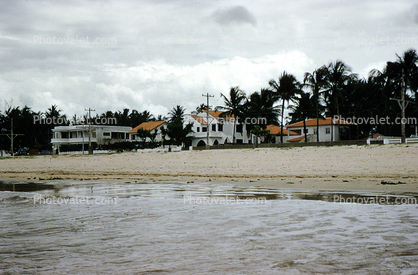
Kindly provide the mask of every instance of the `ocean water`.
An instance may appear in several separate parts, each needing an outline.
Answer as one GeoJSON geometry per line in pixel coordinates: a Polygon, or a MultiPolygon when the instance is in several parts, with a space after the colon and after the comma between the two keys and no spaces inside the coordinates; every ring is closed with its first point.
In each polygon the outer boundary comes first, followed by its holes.
{"type": "Polygon", "coordinates": [[[55,182],[53,186],[47,185],[39,187],[28,184],[4,182],[0,185],[0,222],[0,274],[205,274],[209,273],[226,274],[418,274],[418,214],[415,194],[390,194],[374,192],[348,192],[277,189],[269,187],[243,185],[238,183],[134,182],[55,182]]]}

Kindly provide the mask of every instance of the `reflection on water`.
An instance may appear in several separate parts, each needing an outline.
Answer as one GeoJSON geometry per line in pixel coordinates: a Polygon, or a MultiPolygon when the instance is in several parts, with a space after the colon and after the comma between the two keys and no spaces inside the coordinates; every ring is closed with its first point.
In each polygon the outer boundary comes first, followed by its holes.
{"type": "Polygon", "coordinates": [[[317,200],[329,202],[339,202],[354,203],[359,201],[364,203],[371,201],[377,197],[388,197],[390,202],[399,197],[412,198],[409,202],[418,202],[418,194],[414,193],[401,193],[397,194],[391,193],[373,192],[367,191],[359,193],[358,191],[343,191],[290,189],[276,188],[261,186],[245,186],[226,184],[207,183],[201,184],[195,183],[173,182],[154,182],[150,183],[144,182],[70,182],[40,183],[17,181],[0,181],[0,191],[32,192],[35,191],[42,195],[71,197],[72,196],[110,196],[120,198],[128,198],[133,196],[146,197],[166,197],[173,198],[196,197],[227,197],[245,200],[246,199],[285,200],[297,199],[302,200],[317,200]],[[358,201],[352,201],[353,195],[358,201]]]}
{"type": "Polygon", "coordinates": [[[55,185],[50,184],[38,183],[31,182],[13,181],[0,181],[0,191],[7,191],[26,192],[30,192],[43,190],[47,190],[56,189],[55,185]]]}
{"type": "Polygon", "coordinates": [[[397,273],[414,274],[418,272],[418,215],[416,205],[350,204],[333,203],[336,195],[346,199],[354,197],[367,199],[380,196],[416,198],[414,194],[398,194],[338,192],[280,189],[234,184],[163,182],[155,183],[87,182],[58,182],[40,187],[17,185],[25,183],[14,182],[14,191],[9,190],[10,182],[0,184],[4,192],[0,192],[0,271],[11,274],[34,273],[50,274],[63,273],[164,273],[187,274],[216,272],[222,274],[243,274],[266,273],[282,274],[317,273],[350,273],[354,274],[397,273]],[[265,198],[265,204],[190,204],[185,201],[185,197],[200,198],[232,198],[238,201],[265,198]],[[92,204],[34,204],[34,198],[41,195],[46,198],[65,198],[88,197],[92,204]],[[117,198],[117,204],[94,204],[94,199],[117,198]]]}

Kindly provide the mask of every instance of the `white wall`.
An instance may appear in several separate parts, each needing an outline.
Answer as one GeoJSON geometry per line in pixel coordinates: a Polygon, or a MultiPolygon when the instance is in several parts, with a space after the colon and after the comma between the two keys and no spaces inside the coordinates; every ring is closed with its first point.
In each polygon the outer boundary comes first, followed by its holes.
{"type": "MultiPolygon", "coordinates": [[[[218,126],[219,122],[215,117],[210,116],[209,121],[209,145],[213,146],[216,140],[217,140],[219,144],[225,144],[226,139],[229,143],[233,143],[233,132],[234,126],[233,121],[222,121],[224,122],[222,131],[219,131],[218,126]],[[216,125],[216,131],[212,131],[212,125],[216,125]]],[[[203,124],[200,123],[190,115],[185,116],[184,124],[193,123],[193,128],[191,129],[195,132],[189,135],[192,139],[192,146],[196,146],[202,140],[206,145],[207,139],[207,132],[202,132],[202,128],[207,126],[204,122],[203,124]],[[196,130],[199,128],[199,132],[196,130]]],[[[248,143],[251,139],[251,135],[247,136],[246,131],[246,127],[244,124],[242,133],[235,132],[235,141],[241,139],[243,143],[248,143]]],[[[198,116],[202,118],[206,123],[206,113],[200,113],[198,116]]]]}
{"type": "MultiPolygon", "coordinates": [[[[338,125],[332,125],[333,129],[331,129],[331,125],[320,125],[319,128],[319,141],[322,142],[327,142],[331,141],[331,132],[333,136],[333,141],[337,141],[339,140],[338,129],[338,125]],[[326,129],[328,128],[330,132],[326,134],[326,129]]],[[[304,126],[300,127],[293,127],[287,128],[292,131],[296,131],[300,130],[301,131],[301,135],[297,136],[292,136],[288,139],[296,138],[297,137],[304,136],[303,127],[304,126]]],[[[315,126],[307,126],[306,128],[308,132],[307,134],[312,135],[317,132],[316,131],[317,128],[315,124],[315,126]]]]}

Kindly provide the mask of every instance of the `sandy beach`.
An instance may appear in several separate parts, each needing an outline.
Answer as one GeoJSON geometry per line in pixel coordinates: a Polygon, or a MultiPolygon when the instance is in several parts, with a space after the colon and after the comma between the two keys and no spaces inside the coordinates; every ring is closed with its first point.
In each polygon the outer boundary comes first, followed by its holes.
{"type": "Polygon", "coordinates": [[[245,149],[199,151],[163,152],[131,152],[108,154],[83,155],[35,156],[7,158],[0,158],[0,174],[2,179],[12,179],[41,181],[56,180],[93,180],[188,181],[204,182],[209,181],[235,181],[253,185],[258,184],[289,188],[328,189],[349,190],[370,190],[404,192],[418,192],[418,144],[408,144],[406,145],[391,145],[312,147],[245,149]],[[383,180],[391,183],[400,182],[403,184],[381,184],[383,180]]]}

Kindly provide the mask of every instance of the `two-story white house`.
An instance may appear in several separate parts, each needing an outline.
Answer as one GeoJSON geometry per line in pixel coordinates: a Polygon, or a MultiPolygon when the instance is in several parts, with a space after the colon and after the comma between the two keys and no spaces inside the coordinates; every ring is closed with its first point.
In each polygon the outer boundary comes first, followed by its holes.
{"type": "MultiPolygon", "coordinates": [[[[53,152],[59,152],[62,145],[88,145],[89,141],[89,125],[75,125],[71,126],[57,126],[52,130],[53,134],[51,141],[53,148],[53,152]]],[[[101,145],[123,141],[129,141],[129,135],[127,132],[132,128],[129,126],[115,126],[95,125],[91,125],[91,143],[96,144],[99,146],[101,145]]]]}
{"type": "MultiPolygon", "coordinates": [[[[233,143],[234,133],[234,118],[230,116],[222,117],[222,111],[209,111],[209,123],[207,123],[207,112],[204,112],[199,113],[193,112],[190,114],[185,115],[184,122],[185,125],[192,123],[194,132],[189,134],[192,140],[192,146],[206,146],[207,140],[207,132],[209,131],[209,146],[233,143]]],[[[246,143],[251,143],[251,134],[246,131],[246,124],[236,123],[235,128],[235,143],[239,144],[246,143]]]]}

